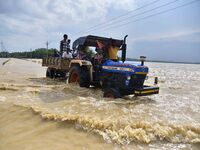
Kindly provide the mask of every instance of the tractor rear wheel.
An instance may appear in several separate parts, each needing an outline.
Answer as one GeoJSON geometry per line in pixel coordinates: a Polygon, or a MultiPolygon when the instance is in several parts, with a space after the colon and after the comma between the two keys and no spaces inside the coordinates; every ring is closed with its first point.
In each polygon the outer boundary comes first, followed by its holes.
{"type": "Polygon", "coordinates": [[[79,84],[80,87],[87,87],[87,89],[90,85],[90,80],[89,71],[85,69],[78,66],[74,66],[70,69],[69,74],[68,83],[75,83],[79,84]]]}
{"type": "Polygon", "coordinates": [[[103,96],[107,98],[120,98],[121,96],[120,91],[114,88],[106,88],[104,91],[104,92],[103,96]]]}

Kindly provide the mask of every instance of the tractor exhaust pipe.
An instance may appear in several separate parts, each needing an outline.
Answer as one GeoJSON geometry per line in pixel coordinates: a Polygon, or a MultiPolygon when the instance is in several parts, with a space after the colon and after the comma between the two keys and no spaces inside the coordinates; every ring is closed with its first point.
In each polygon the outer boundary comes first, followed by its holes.
{"type": "Polygon", "coordinates": [[[126,39],[128,36],[127,34],[124,38],[124,44],[126,44],[126,39]]]}
{"type": "Polygon", "coordinates": [[[154,85],[157,85],[158,83],[158,77],[155,77],[154,81],[154,85]]]}
{"type": "Polygon", "coordinates": [[[124,63],[126,60],[126,47],[127,47],[126,43],[126,39],[128,36],[127,34],[124,38],[122,48],[122,62],[124,63]]]}
{"type": "Polygon", "coordinates": [[[141,66],[144,66],[144,61],[146,60],[146,56],[140,56],[141,66]]]}

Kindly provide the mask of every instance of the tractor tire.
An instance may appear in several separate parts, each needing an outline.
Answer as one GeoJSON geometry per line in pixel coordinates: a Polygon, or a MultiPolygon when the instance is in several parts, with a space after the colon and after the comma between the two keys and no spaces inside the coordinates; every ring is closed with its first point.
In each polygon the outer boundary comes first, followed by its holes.
{"type": "Polygon", "coordinates": [[[103,96],[106,98],[121,98],[121,94],[120,91],[114,88],[106,88],[105,90],[104,88],[104,92],[103,96]]]}
{"type": "Polygon", "coordinates": [[[47,78],[52,78],[52,80],[55,76],[55,73],[53,69],[49,68],[47,68],[46,75],[47,78]]]}
{"type": "Polygon", "coordinates": [[[78,66],[74,66],[70,69],[69,74],[68,83],[78,83],[80,87],[84,87],[89,88],[90,84],[90,80],[89,71],[85,69],[78,66]]]}

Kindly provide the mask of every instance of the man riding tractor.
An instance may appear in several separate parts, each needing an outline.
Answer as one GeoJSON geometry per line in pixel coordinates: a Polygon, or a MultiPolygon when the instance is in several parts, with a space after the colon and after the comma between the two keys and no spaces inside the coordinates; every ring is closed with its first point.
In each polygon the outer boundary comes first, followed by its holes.
{"type": "Polygon", "coordinates": [[[69,73],[68,82],[71,83],[76,82],[82,87],[89,87],[90,85],[102,88],[104,93],[104,97],[108,97],[117,98],[127,95],[133,94],[137,96],[142,96],[154,94],[159,94],[159,87],[152,87],[144,85],[145,80],[148,72],[148,67],[144,66],[144,59],[141,64],[134,64],[124,63],[126,59],[126,40],[127,36],[125,36],[124,40],[120,40],[90,35],[85,37],[81,37],[74,41],[73,45],[74,57],[70,63],[70,69],[69,73]],[[93,56],[87,57],[88,51],[86,50],[89,47],[94,47],[97,53],[93,56]],[[122,52],[121,60],[120,62],[117,53],[120,49],[122,52]]]}

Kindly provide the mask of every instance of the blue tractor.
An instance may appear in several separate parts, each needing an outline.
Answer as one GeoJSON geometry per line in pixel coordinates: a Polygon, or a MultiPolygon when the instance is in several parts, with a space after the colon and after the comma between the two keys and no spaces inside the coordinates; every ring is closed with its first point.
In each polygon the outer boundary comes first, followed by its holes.
{"type": "Polygon", "coordinates": [[[134,94],[136,96],[143,96],[155,94],[159,94],[159,87],[145,86],[144,82],[147,76],[149,69],[144,64],[145,57],[141,57],[141,63],[137,64],[125,63],[126,59],[126,40],[127,36],[125,36],[123,40],[109,38],[89,35],[84,37],[81,37],[74,41],[73,46],[73,59],[70,60],[68,78],[68,83],[78,83],[82,87],[88,87],[93,86],[98,87],[102,89],[104,93],[104,97],[111,98],[119,98],[123,96],[128,95],[134,94]],[[122,56],[121,57],[121,61],[118,57],[116,52],[121,51],[122,56]],[[90,51],[91,47],[96,53],[90,51]]]}

